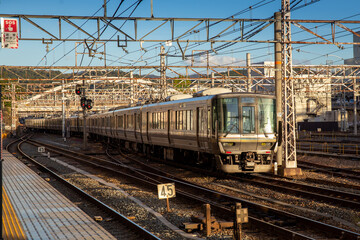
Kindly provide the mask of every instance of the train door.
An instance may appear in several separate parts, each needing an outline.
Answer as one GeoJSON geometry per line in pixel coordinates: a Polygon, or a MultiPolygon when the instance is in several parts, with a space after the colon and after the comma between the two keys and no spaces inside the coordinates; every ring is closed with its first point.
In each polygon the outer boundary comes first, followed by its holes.
{"type": "Polygon", "coordinates": [[[200,138],[201,132],[201,128],[200,130],[201,124],[201,111],[199,107],[197,107],[196,110],[196,134],[197,144],[200,149],[201,147],[200,138]]]}
{"type": "Polygon", "coordinates": [[[169,145],[173,144],[171,142],[171,112],[169,109],[167,112],[167,122],[166,120],[167,124],[167,129],[168,141],[169,145]]]}
{"type": "Polygon", "coordinates": [[[242,98],[241,117],[241,135],[245,137],[247,139],[247,143],[243,143],[241,147],[243,151],[247,150],[248,151],[255,151],[257,148],[257,141],[256,126],[255,115],[256,117],[255,110],[255,99],[253,98],[242,98]]]}
{"type": "Polygon", "coordinates": [[[149,116],[149,112],[146,112],[146,135],[148,143],[150,143],[149,132],[149,119],[150,121],[149,116]]]}
{"type": "Polygon", "coordinates": [[[122,115],[124,116],[124,126],[123,130],[124,128],[124,134],[126,140],[127,137],[127,125],[128,123],[127,114],[122,115]]]}
{"type": "Polygon", "coordinates": [[[142,115],[141,111],[138,115],[138,126],[140,137],[141,142],[143,142],[142,129],[142,115]]]}
{"type": "Polygon", "coordinates": [[[208,140],[210,136],[210,131],[208,131],[208,116],[206,108],[202,108],[198,107],[197,110],[197,136],[198,146],[201,148],[199,149],[205,150],[207,147],[208,149],[208,140]]]}
{"type": "Polygon", "coordinates": [[[136,140],[138,137],[137,131],[138,127],[138,124],[137,126],[138,122],[138,118],[137,120],[138,114],[134,113],[134,135],[136,140]]]}

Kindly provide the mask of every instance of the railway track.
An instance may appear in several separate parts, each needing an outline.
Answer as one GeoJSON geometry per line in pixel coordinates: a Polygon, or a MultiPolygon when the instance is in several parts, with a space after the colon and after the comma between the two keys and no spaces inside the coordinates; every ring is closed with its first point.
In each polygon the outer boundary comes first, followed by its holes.
{"type": "Polygon", "coordinates": [[[259,175],[254,175],[246,176],[241,177],[231,176],[230,178],[234,180],[245,181],[249,183],[286,193],[326,202],[335,204],[343,207],[347,207],[360,210],[360,195],[352,193],[317,187],[306,184],[291,182],[293,181],[285,181],[271,177],[259,175]]]}
{"type": "MultiPolygon", "coordinates": [[[[136,168],[123,164],[111,162],[101,159],[83,155],[78,153],[70,152],[63,149],[37,142],[38,145],[43,145],[59,154],[74,158],[75,154],[77,160],[86,164],[90,164],[94,167],[120,175],[137,182],[143,186],[147,186],[155,190],[159,183],[175,182],[177,190],[177,196],[201,203],[210,203],[213,210],[223,218],[227,217],[232,221],[233,212],[230,208],[237,202],[242,203],[242,206],[249,208],[249,225],[255,228],[260,228],[274,234],[282,239],[316,239],[327,238],[360,239],[360,234],[356,233],[307,218],[279,210],[263,205],[244,200],[193,184],[169,175],[158,170],[151,170],[147,167],[143,169],[136,168]]],[[[132,158],[131,161],[135,162],[136,158],[132,158]]]]}
{"type": "Polygon", "coordinates": [[[127,239],[136,239],[160,240],[159,238],[154,235],[138,225],[131,221],[127,218],[114,210],[105,204],[82,190],[74,185],[70,183],[60,176],[43,165],[38,162],[27,154],[25,152],[21,147],[23,143],[30,141],[28,136],[27,138],[19,139],[12,142],[7,145],[5,149],[9,149],[14,144],[18,143],[17,147],[17,151],[21,156],[35,165],[43,172],[45,172],[55,179],[60,182],[72,191],[78,195],[84,200],[94,205],[102,212],[106,213],[111,219],[115,219],[118,225],[117,229],[121,229],[121,235],[126,236],[127,239]]]}
{"type": "Polygon", "coordinates": [[[355,171],[348,169],[331,167],[313,163],[302,161],[298,161],[298,166],[304,169],[310,169],[313,171],[329,174],[329,175],[341,177],[356,180],[360,180],[360,172],[355,171]]]}
{"type": "Polygon", "coordinates": [[[312,140],[299,139],[297,142],[297,152],[300,153],[318,155],[333,156],[337,157],[340,155],[347,158],[354,159],[360,159],[360,145],[359,143],[339,141],[333,142],[317,140],[312,140]]]}

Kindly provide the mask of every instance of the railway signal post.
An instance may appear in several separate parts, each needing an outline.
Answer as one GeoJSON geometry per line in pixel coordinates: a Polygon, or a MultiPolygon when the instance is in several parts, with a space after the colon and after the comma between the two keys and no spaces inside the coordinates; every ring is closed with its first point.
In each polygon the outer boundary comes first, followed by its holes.
{"type": "Polygon", "coordinates": [[[86,122],[86,102],[85,85],[85,79],[83,79],[83,86],[81,87],[78,85],[76,86],[75,93],[80,96],[81,96],[80,103],[81,108],[82,106],[83,112],[83,149],[86,150],[87,148],[87,139],[86,122]]]}

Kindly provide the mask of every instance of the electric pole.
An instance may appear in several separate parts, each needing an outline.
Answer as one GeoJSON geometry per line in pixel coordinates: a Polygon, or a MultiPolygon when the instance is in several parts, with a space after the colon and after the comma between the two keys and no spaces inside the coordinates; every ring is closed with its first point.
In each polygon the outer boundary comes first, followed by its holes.
{"type": "Polygon", "coordinates": [[[160,61],[160,74],[161,72],[160,84],[161,94],[160,98],[163,100],[167,97],[167,93],[166,78],[166,58],[165,47],[163,46],[161,46],[160,61]]]}
{"type": "MultiPolygon", "coordinates": [[[[83,107],[83,149],[86,150],[87,150],[87,137],[86,120],[86,107],[83,107]]],[[[82,98],[86,99],[86,94],[85,79],[83,79],[83,83],[82,98]]]]}

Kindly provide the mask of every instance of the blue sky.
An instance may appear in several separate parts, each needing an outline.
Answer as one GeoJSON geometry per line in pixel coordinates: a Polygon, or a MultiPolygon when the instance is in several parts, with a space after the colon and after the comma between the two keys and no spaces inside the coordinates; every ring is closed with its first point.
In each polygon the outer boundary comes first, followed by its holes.
{"type": "MultiPolygon", "coordinates": [[[[154,17],[215,18],[226,18],[252,6],[256,6],[262,0],[228,0],[224,1],[202,0],[183,0],[179,1],[167,0],[154,0],[154,17]]],[[[102,7],[103,0],[36,0],[32,1],[24,0],[0,0],[0,14],[9,14],[48,15],[85,16],[91,16],[102,7]]],[[[35,41],[20,41],[18,50],[6,49],[0,49],[0,65],[62,65],[74,65],[75,63],[74,43],[70,42],[61,44],[44,57],[46,53],[46,45],[35,41]]],[[[291,14],[293,19],[335,19],[360,20],[360,0],[354,0],[340,1],[336,0],[320,0],[319,2],[295,11],[291,14]],[[348,18],[348,17],[358,14],[356,17],[348,18]]],[[[352,58],[352,46],[345,46],[345,50],[340,50],[335,46],[326,46],[322,45],[304,46],[293,45],[299,51],[294,51],[293,60],[294,64],[325,64],[327,60],[331,60],[338,64],[343,64],[341,59],[352,58]]],[[[213,64],[229,64],[236,61],[241,66],[247,52],[251,53],[255,61],[273,60],[273,44],[247,44],[239,43],[232,47],[224,50],[217,55],[213,56],[211,60],[213,64]]],[[[160,44],[144,43],[143,47],[149,51],[146,53],[139,51],[127,55],[121,48],[117,48],[114,43],[107,43],[108,65],[123,65],[140,64],[158,65],[159,59],[160,44]],[[111,60],[119,60],[112,63],[111,60]]],[[[271,1],[265,0],[266,6],[257,8],[235,17],[239,18],[268,18],[281,8],[281,0],[271,1]]],[[[150,0],[143,0],[132,16],[136,17],[150,17],[150,0]]],[[[108,16],[112,15],[119,4],[120,0],[110,0],[107,6],[108,16]]],[[[272,29],[267,29],[253,39],[273,39],[272,29]]],[[[91,60],[84,56],[83,65],[100,65],[104,62],[98,60],[91,60]]],[[[311,36],[303,33],[294,34],[300,30],[293,28],[294,38],[303,39],[311,36]]],[[[119,11],[120,12],[135,2],[135,0],[125,0],[119,11]]],[[[315,30],[320,34],[330,34],[329,24],[327,28],[321,27],[315,30]]],[[[135,51],[139,49],[139,43],[128,45],[127,51],[135,51]]],[[[23,33],[35,36],[39,33],[30,29],[23,29],[23,33]]],[[[345,34],[340,41],[352,41],[352,34],[345,34]]],[[[168,64],[181,62],[181,58],[168,58],[168,64]]],[[[73,35],[79,38],[87,38],[84,34],[78,32],[73,35]]],[[[51,26],[49,22],[39,21],[38,23],[43,26],[51,26]]],[[[196,49],[209,49],[210,45],[206,44],[196,49]]],[[[60,43],[55,42],[48,46],[50,50],[60,43]]],[[[348,27],[359,30],[357,25],[348,25],[348,27]]],[[[127,16],[131,13],[128,11],[121,16],[127,16]]],[[[102,9],[96,15],[103,15],[102,9]]],[[[175,51],[176,44],[170,50],[175,51]]],[[[166,33],[159,32],[159,37],[166,33]]],[[[195,34],[189,38],[196,38],[195,34]]],[[[109,31],[108,36],[113,34],[109,31]]]]}

